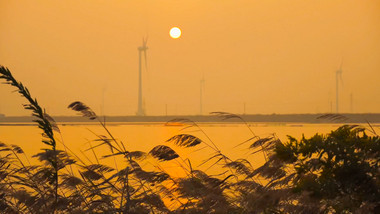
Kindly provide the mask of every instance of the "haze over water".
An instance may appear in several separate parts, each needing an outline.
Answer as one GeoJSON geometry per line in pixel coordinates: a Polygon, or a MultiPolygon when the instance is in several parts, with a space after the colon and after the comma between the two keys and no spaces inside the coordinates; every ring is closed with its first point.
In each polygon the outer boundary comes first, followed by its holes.
{"type": "MultiPolygon", "coordinates": [[[[203,93],[204,113],[215,111],[226,111],[234,113],[243,113],[245,104],[245,113],[323,113],[335,108],[335,73],[342,63],[341,112],[379,112],[380,106],[380,2],[372,0],[350,1],[336,0],[307,1],[303,0],[288,1],[262,0],[243,1],[239,0],[182,0],[155,1],[147,0],[78,1],[74,0],[59,1],[45,0],[38,1],[12,0],[1,0],[0,5],[0,63],[10,69],[18,80],[23,82],[51,115],[75,115],[66,107],[70,103],[80,99],[100,114],[113,115],[135,115],[137,108],[138,80],[138,47],[142,45],[142,37],[148,37],[147,68],[143,70],[143,91],[147,115],[200,114],[200,80],[204,75],[205,85],[203,93]],[[169,37],[169,31],[174,25],[181,28],[182,36],[175,40],[169,37]],[[353,98],[352,107],[350,97],[351,93],[353,98]]],[[[11,92],[12,88],[6,85],[0,85],[0,112],[9,115],[29,115],[22,107],[23,99],[11,92]]]]}

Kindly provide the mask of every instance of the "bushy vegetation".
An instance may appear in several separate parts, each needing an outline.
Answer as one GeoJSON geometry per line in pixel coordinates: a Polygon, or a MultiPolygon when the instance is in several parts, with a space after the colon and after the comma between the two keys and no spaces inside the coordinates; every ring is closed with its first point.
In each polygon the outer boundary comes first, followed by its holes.
{"type": "MultiPolygon", "coordinates": [[[[39,164],[30,164],[19,146],[0,143],[0,209],[2,213],[126,213],[130,214],[157,213],[171,213],[175,214],[206,213],[380,213],[380,139],[373,129],[365,129],[359,126],[345,125],[327,135],[317,134],[309,139],[304,137],[300,140],[290,137],[285,144],[274,136],[261,138],[252,133],[252,138],[244,142],[253,154],[262,154],[266,161],[262,166],[256,166],[246,159],[232,160],[223,153],[214,142],[208,139],[203,140],[195,136],[185,133],[173,136],[163,145],[157,145],[148,152],[130,151],[110,133],[106,126],[90,108],[81,102],[74,102],[67,106],[92,120],[97,120],[109,136],[99,135],[93,147],[105,147],[110,153],[101,158],[121,157],[125,160],[116,167],[105,165],[100,162],[90,163],[82,160],[66,147],[62,150],[57,150],[55,133],[59,133],[59,128],[54,121],[32,97],[27,88],[15,79],[7,68],[0,66],[0,78],[15,88],[28,102],[25,107],[33,112],[39,127],[42,131],[43,143],[47,147],[33,157],[37,159],[39,164]],[[181,158],[177,152],[172,149],[174,145],[185,148],[204,146],[212,150],[213,154],[203,161],[219,172],[212,175],[191,165],[191,160],[181,158]],[[182,167],[184,176],[174,177],[158,164],[153,170],[142,167],[148,158],[154,158],[161,162],[175,161],[182,167]]],[[[216,114],[224,119],[236,118],[245,121],[237,115],[217,111],[216,114]]],[[[192,121],[182,119],[168,122],[179,122],[203,131],[198,125],[192,121]]]]}

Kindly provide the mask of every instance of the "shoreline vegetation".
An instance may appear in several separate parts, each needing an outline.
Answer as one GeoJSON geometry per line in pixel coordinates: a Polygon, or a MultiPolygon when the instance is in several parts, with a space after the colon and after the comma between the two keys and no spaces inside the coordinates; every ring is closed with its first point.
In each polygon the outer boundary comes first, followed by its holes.
{"type": "MultiPolygon", "coordinates": [[[[27,101],[23,108],[30,110],[42,134],[41,152],[33,156],[40,164],[31,164],[27,156],[19,146],[0,142],[0,213],[124,213],[133,214],[156,213],[184,214],[201,213],[242,213],[380,213],[380,137],[370,123],[365,127],[354,125],[344,125],[326,135],[316,133],[313,137],[297,139],[289,136],[287,142],[282,142],[274,135],[262,137],[256,135],[253,129],[242,116],[224,112],[212,113],[223,120],[238,120],[245,124],[253,136],[237,146],[250,150],[251,155],[259,155],[266,160],[261,166],[242,158],[232,160],[219,149],[217,142],[213,142],[197,123],[190,119],[174,119],[166,122],[185,125],[183,132],[170,138],[162,145],[158,145],[147,151],[131,151],[108,130],[107,126],[97,114],[83,103],[78,101],[72,103],[67,107],[78,112],[88,120],[95,121],[102,126],[106,134],[97,136],[88,150],[93,152],[96,162],[80,159],[61,140],[59,127],[53,118],[47,114],[23,84],[17,81],[6,67],[0,66],[0,78],[15,88],[27,101]],[[211,155],[199,165],[193,165],[191,159],[184,159],[174,150],[179,149],[202,148],[208,150],[211,155]],[[171,163],[179,166],[182,171],[182,176],[172,176],[165,167],[165,163],[171,163]],[[199,138],[187,133],[187,129],[197,130],[203,137],[199,138]],[[106,155],[98,156],[94,148],[101,148],[108,151],[106,155]],[[114,166],[101,164],[104,159],[114,160],[114,166]],[[213,169],[211,174],[207,169],[213,169]]],[[[329,120],[339,120],[343,116],[330,114],[322,117],[329,120]]]]}
{"type": "MultiPolygon", "coordinates": [[[[335,114],[256,114],[238,115],[249,123],[310,123],[317,124],[340,123],[350,124],[367,123],[380,123],[380,113],[354,113],[350,114],[339,114],[339,117],[334,117],[335,114]]],[[[138,122],[142,123],[147,122],[158,122],[165,123],[168,121],[178,118],[185,118],[193,121],[199,123],[242,123],[241,119],[229,120],[224,120],[216,115],[169,115],[167,116],[106,116],[107,122],[118,122],[122,123],[129,122],[138,122]]],[[[0,123],[27,123],[33,121],[33,117],[27,116],[0,116],[0,123]]],[[[83,122],[86,123],[97,121],[90,121],[80,116],[52,116],[57,123],[83,122]]]]}

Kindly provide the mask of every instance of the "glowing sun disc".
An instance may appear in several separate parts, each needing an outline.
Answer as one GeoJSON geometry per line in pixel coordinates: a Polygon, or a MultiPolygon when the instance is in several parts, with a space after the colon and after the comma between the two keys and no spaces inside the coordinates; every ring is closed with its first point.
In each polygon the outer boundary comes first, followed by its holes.
{"type": "Polygon", "coordinates": [[[179,38],[181,35],[181,31],[178,27],[174,27],[172,28],[171,28],[169,33],[172,38],[175,39],[179,38]]]}

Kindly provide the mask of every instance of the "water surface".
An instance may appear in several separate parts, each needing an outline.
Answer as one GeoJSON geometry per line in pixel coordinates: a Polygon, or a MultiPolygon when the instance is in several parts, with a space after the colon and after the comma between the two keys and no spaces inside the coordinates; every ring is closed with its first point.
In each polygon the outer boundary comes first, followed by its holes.
{"type": "MultiPolygon", "coordinates": [[[[213,143],[226,155],[232,159],[243,158],[248,158],[253,164],[261,165],[264,159],[261,153],[254,156],[250,155],[251,150],[247,149],[252,141],[237,147],[236,146],[253,137],[253,134],[262,137],[266,137],[275,134],[281,141],[287,141],[287,134],[299,139],[303,136],[310,137],[317,133],[327,134],[343,124],[313,124],[279,123],[249,123],[249,129],[246,125],[239,123],[198,123],[199,127],[173,126],[167,126],[163,123],[108,123],[107,127],[115,138],[123,142],[129,151],[137,150],[148,152],[155,146],[161,144],[167,145],[174,149],[184,159],[189,158],[194,166],[198,166],[202,161],[213,155],[213,150],[204,145],[199,145],[193,148],[187,149],[179,148],[165,141],[177,134],[184,133],[195,135],[209,144],[213,143]]],[[[83,124],[58,124],[61,133],[56,133],[56,137],[59,142],[58,148],[63,149],[62,142],[76,154],[81,158],[87,161],[97,162],[92,150],[85,151],[90,147],[90,142],[93,147],[99,142],[94,141],[100,135],[107,136],[107,132],[99,125],[93,123],[83,124]]],[[[41,132],[35,125],[26,123],[28,124],[2,124],[0,127],[0,141],[9,144],[14,144],[18,145],[30,156],[39,152],[46,147],[41,141],[41,132]]],[[[110,153],[109,147],[104,146],[93,149],[99,159],[103,155],[110,153]]],[[[171,161],[173,162],[163,164],[168,168],[178,166],[180,161],[171,161]]],[[[115,160],[110,159],[100,161],[110,164],[114,164],[115,160]]],[[[373,124],[375,129],[379,130],[379,124],[373,124]]],[[[122,162],[122,159],[117,159],[116,162],[122,162]]],[[[364,126],[369,126],[366,124],[360,124],[364,126]]]]}

